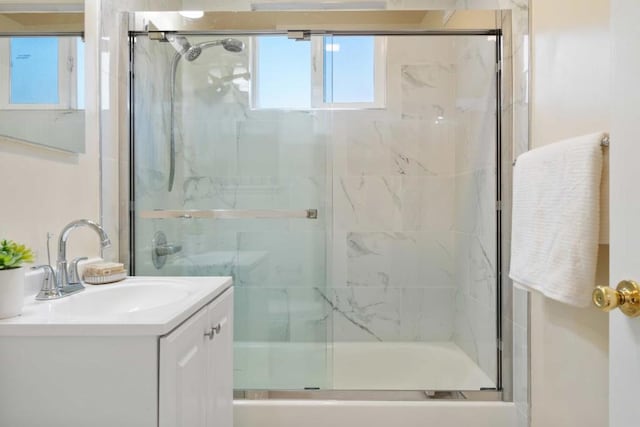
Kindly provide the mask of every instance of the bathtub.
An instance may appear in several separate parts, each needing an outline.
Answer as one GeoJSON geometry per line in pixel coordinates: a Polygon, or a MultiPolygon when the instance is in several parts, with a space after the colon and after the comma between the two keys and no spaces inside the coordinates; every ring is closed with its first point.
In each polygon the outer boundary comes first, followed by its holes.
{"type": "Polygon", "coordinates": [[[476,390],[495,388],[495,383],[465,352],[452,342],[337,342],[328,344],[316,343],[258,342],[234,342],[235,387],[239,389],[272,389],[279,390],[311,388],[343,390],[476,390]]]}
{"type": "Polygon", "coordinates": [[[305,385],[318,385],[329,392],[315,392],[314,399],[290,399],[285,392],[274,398],[268,399],[262,396],[234,401],[235,427],[432,427],[516,427],[516,410],[513,403],[496,401],[446,400],[419,401],[408,391],[406,400],[387,401],[383,398],[375,400],[347,400],[339,393],[332,394],[332,390],[387,390],[394,394],[393,390],[474,390],[495,386],[489,377],[453,343],[333,343],[329,345],[305,343],[245,343],[235,343],[237,378],[248,385],[261,383],[262,389],[274,384],[281,389],[297,389],[305,385]],[[320,367],[316,373],[309,367],[320,367]]]}
{"type": "Polygon", "coordinates": [[[235,400],[234,405],[234,427],[390,427],[516,427],[516,412],[514,403],[498,402],[468,402],[446,401],[412,402],[386,402],[303,400],[235,400]]]}

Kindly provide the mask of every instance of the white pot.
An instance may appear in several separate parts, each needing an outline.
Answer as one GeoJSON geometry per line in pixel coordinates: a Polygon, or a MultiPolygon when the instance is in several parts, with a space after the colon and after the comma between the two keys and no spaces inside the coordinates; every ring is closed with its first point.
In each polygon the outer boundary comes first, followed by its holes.
{"type": "Polygon", "coordinates": [[[21,314],[24,301],[24,278],[25,272],[23,267],[4,270],[0,270],[0,319],[13,317],[21,314]]]}

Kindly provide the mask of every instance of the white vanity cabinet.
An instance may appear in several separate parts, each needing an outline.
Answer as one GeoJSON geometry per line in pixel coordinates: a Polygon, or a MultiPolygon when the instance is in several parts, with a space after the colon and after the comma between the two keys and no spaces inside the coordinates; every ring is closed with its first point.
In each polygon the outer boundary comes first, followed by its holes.
{"type": "Polygon", "coordinates": [[[61,300],[44,303],[27,302],[22,317],[0,321],[0,427],[88,427],[232,427],[233,365],[233,290],[230,277],[194,277],[190,278],[129,278],[119,284],[86,289],[76,303],[83,304],[93,298],[108,301],[106,293],[129,295],[136,289],[148,290],[148,299],[162,286],[185,290],[184,297],[169,305],[130,315],[104,315],[80,318],[72,316],[61,300]]]}
{"type": "Polygon", "coordinates": [[[159,427],[232,427],[233,378],[232,327],[232,298],[229,290],[221,297],[213,301],[168,335],[160,338],[159,353],[160,360],[159,379],[159,427]]]}

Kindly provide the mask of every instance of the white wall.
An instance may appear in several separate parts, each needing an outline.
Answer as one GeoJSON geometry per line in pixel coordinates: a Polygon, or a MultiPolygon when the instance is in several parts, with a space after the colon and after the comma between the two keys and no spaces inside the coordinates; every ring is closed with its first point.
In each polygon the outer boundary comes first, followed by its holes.
{"type": "MultiPolygon", "coordinates": [[[[96,144],[88,145],[86,153],[78,155],[68,154],[39,147],[0,139],[0,180],[4,188],[1,205],[0,237],[17,241],[26,244],[36,251],[38,263],[46,262],[46,232],[56,233],[55,239],[65,224],[74,219],[83,218],[99,220],[99,174],[98,151],[96,144]]],[[[83,231],[73,232],[79,236],[70,238],[69,256],[98,254],[97,238],[89,235],[83,231]]],[[[56,256],[57,240],[53,240],[51,245],[52,259],[56,256]]]]}
{"type": "MultiPolygon", "coordinates": [[[[94,90],[87,90],[86,133],[86,152],[82,154],[70,154],[31,145],[0,139],[0,180],[4,189],[1,201],[0,228],[0,238],[7,238],[27,244],[36,252],[37,263],[46,262],[46,232],[55,233],[51,246],[53,263],[56,255],[58,234],[67,222],[80,218],[100,220],[100,166],[96,115],[97,97],[94,90]]],[[[99,254],[98,240],[90,231],[77,230],[69,241],[69,258],[79,255],[94,256],[99,254]]],[[[96,56],[87,50],[87,89],[94,87],[97,82],[93,60],[96,56]]],[[[96,45],[91,34],[87,34],[87,46],[96,45]]],[[[52,3],[72,3],[39,0],[37,4],[52,3]]],[[[15,2],[0,0],[0,4],[15,2]]],[[[24,126],[38,126],[26,122],[24,126]]]]}
{"type": "MultiPolygon", "coordinates": [[[[568,137],[609,129],[610,52],[609,41],[609,0],[591,0],[586,8],[581,0],[534,0],[531,9],[531,29],[533,60],[532,89],[532,149],[568,137]]],[[[531,419],[533,427],[561,426],[602,427],[607,426],[608,408],[607,402],[608,386],[607,371],[604,367],[608,366],[608,316],[592,308],[578,309],[533,294],[531,301],[531,419]]],[[[606,283],[608,263],[606,246],[601,246],[598,283],[606,283]]]]}

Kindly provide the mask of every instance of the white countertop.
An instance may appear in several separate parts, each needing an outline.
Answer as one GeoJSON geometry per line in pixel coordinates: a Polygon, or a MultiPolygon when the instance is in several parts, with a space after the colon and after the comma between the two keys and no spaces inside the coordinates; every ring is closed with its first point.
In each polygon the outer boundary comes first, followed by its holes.
{"type": "MultiPolygon", "coordinates": [[[[120,282],[102,285],[87,285],[84,291],[61,299],[49,301],[35,301],[33,294],[26,296],[22,315],[8,319],[0,320],[0,336],[160,336],[168,333],[204,306],[219,296],[232,286],[232,277],[130,277],[120,282]],[[131,310],[125,313],[107,309],[104,314],[97,315],[90,312],[82,313],[83,304],[89,300],[100,309],[101,293],[105,296],[112,290],[123,291],[116,287],[135,287],[138,295],[150,284],[150,297],[162,287],[172,288],[180,293],[180,297],[173,301],[139,311],[131,310]]],[[[112,303],[113,299],[104,298],[105,304],[112,303]]]]}

